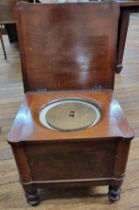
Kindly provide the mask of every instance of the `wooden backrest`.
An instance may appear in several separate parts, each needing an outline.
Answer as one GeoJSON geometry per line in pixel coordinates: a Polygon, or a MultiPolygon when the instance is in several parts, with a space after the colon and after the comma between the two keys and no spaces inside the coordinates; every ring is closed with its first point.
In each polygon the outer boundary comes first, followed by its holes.
{"type": "Polygon", "coordinates": [[[104,89],[112,89],[114,85],[114,79],[116,64],[117,24],[118,26],[119,9],[117,3],[112,1],[110,2],[86,3],[42,4],[37,4],[21,3],[17,5],[16,11],[17,25],[19,37],[23,78],[24,87],[25,91],[36,91],[40,89],[55,90],[77,90],[94,88],[93,89],[101,88],[104,89]]]}

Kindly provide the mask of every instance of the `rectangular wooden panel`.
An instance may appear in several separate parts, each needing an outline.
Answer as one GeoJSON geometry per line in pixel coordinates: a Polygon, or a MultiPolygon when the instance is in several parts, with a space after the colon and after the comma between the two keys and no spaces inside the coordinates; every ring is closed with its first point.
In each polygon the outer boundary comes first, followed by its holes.
{"type": "Polygon", "coordinates": [[[100,88],[102,89],[113,88],[116,59],[117,28],[119,13],[119,8],[116,2],[89,3],[80,3],[58,4],[29,4],[25,3],[19,4],[16,10],[17,25],[19,36],[23,77],[25,91],[35,91],[39,89],[58,90],[79,89],[100,88]]]}
{"type": "Polygon", "coordinates": [[[109,178],[113,176],[113,172],[116,150],[118,142],[114,141],[102,142],[86,142],[64,143],[51,143],[47,144],[43,143],[35,144],[31,144],[25,145],[25,151],[28,161],[31,175],[34,181],[62,180],[72,179],[95,178],[109,178]]]}

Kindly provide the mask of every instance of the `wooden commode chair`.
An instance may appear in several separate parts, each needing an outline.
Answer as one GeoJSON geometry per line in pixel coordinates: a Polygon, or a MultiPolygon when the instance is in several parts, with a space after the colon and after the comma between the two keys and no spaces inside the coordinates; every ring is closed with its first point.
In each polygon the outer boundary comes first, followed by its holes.
{"type": "Polygon", "coordinates": [[[115,98],[113,92],[114,84],[117,35],[117,26],[119,14],[119,7],[113,0],[109,2],[83,3],[55,4],[39,4],[19,3],[16,8],[16,16],[20,47],[24,89],[25,91],[25,96],[8,137],[8,141],[11,145],[13,151],[20,176],[21,183],[25,191],[27,197],[27,201],[32,205],[36,205],[39,201],[37,193],[37,188],[45,187],[107,185],[109,186],[108,196],[111,201],[117,201],[120,197],[120,187],[124,179],[126,164],[131,140],[133,137],[133,132],[126,119],[119,104],[115,98]]]}

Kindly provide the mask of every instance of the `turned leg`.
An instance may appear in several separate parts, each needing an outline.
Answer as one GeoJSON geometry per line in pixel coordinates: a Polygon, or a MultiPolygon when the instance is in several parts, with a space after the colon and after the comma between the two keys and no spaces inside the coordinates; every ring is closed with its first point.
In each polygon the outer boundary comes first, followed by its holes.
{"type": "Polygon", "coordinates": [[[33,185],[25,185],[27,186],[23,186],[27,200],[27,201],[30,205],[34,206],[39,204],[39,197],[38,196],[36,187],[33,185]]]}
{"type": "Polygon", "coordinates": [[[120,199],[121,187],[122,186],[114,186],[110,185],[109,187],[108,196],[109,200],[113,202],[115,202],[119,200],[120,199]]]}

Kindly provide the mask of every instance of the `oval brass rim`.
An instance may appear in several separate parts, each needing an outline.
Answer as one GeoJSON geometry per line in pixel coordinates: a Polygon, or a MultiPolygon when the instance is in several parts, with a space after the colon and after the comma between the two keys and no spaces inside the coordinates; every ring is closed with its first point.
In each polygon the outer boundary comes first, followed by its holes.
{"type": "Polygon", "coordinates": [[[42,106],[40,110],[39,117],[39,119],[42,125],[49,129],[57,131],[63,131],[67,132],[72,131],[77,131],[85,129],[91,127],[95,125],[100,121],[101,117],[101,109],[100,105],[97,101],[93,100],[91,100],[80,98],[59,98],[61,99],[54,100],[47,104],[42,106]],[[72,102],[86,104],[87,106],[92,108],[95,112],[96,114],[96,118],[93,122],[88,125],[88,124],[80,128],[70,129],[60,129],[56,127],[50,123],[46,120],[46,114],[53,108],[61,104],[64,104],[65,102],[74,103],[72,102]]]}

